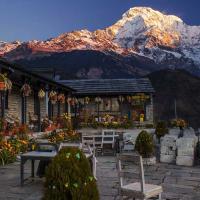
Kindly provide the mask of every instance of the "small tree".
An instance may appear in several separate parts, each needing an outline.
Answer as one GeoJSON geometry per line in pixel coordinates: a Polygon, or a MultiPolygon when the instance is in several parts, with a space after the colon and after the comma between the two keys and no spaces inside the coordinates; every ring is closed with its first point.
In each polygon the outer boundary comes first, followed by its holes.
{"type": "Polygon", "coordinates": [[[90,165],[88,160],[82,152],[82,151],[77,148],[63,148],[59,153],[53,160],[51,164],[48,167],[46,171],[45,193],[43,199],[44,200],[99,200],[99,196],[96,181],[92,174],[90,165]]]}
{"type": "Polygon", "coordinates": [[[140,132],[136,140],[135,148],[142,157],[145,158],[151,157],[154,151],[154,147],[153,140],[152,136],[146,131],[144,131],[144,130],[140,132]]]}
{"type": "Polygon", "coordinates": [[[160,121],[159,123],[158,121],[156,128],[155,133],[158,139],[160,140],[160,138],[164,136],[164,135],[168,133],[168,129],[166,123],[164,121],[160,121]]]}

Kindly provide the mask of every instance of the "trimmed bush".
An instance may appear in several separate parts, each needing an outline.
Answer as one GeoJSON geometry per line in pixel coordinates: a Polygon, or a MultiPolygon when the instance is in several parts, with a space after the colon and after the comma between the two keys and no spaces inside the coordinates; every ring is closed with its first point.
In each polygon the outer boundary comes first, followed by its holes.
{"type": "Polygon", "coordinates": [[[154,147],[153,140],[152,136],[146,131],[145,132],[144,130],[140,132],[136,140],[135,148],[138,153],[144,158],[148,158],[152,156],[154,151],[154,147]]]}
{"type": "Polygon", "coordinates": [[[164,136],[164,135],[168,133],[168,130],[167,125],[164,121],[160,121],[159,123],[158,121],[156,128],[155,133],[158,139],[159,139],[164,136]]]}
{"type": "Polygon", "coordinates": [[[43,200],[99,200],[99,196],[96,181],[92,174],[92,171],[88,160],[82,152],[82,151],[77,148],[71,148],[67,147],[62,149],[59,153],[53,160],[51,164],[47,168],[46,173],[45,192],[43,200]]]}

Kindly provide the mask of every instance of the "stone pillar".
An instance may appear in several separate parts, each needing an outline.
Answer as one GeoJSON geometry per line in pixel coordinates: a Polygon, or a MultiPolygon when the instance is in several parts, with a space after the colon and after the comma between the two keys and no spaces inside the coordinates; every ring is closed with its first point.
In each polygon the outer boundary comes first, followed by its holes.
{"type": "Polygon", "coordinates": [[[148,104],[146,104],[146,121],[151,122],[149,123],[153,123],[154,120],[153,115],[153,96],[151,93],[150,98],[150,103],[148,104]]]}
{"type": "Polygon", "coordinates": [[[26,116],[27,111],[26,104],[27,98],[26,100],[27,97],[22,94],[21,99],[22,97],[22,107],[21,105],[22,111],[22,122],[24,125],[27,121],[26,116]]]}
{"type": "Polygon", "coordinates": [[[68,104],[68,110],[67,111],[69,115],[71,112],[71,107],[69,102],[68,104]]]}
{"type": "Polygon", "coordinates": [[[47,85],[46,87],[45,94],[45,102],[46,112],[46,116],[49,116],[49,103],[48,90],[49,89],[47,85]]]}
{"type": "Polygon", "coordinates": [[[4,118],[5,112],[5,91],[1,91],[1,118],[4,118]]]}

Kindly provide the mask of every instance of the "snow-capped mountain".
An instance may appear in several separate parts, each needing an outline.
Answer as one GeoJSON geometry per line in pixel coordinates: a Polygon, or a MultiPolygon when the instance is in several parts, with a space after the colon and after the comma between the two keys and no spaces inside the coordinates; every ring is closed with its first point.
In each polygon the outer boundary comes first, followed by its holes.
{"type": "Polygon", "coordinates": [[[19,42],[21,41],[16,41],[9,43],[3,42],[5,41],[0,41],[0,56],[4,56],[5,55],[13,50],[14,50],[23,43],[19,42]]]}
{"type": "Polygon", "coordinates": [[[191,26],[187,25],[179,18],[175,16],[171,15],[166,15],[154,10],[150,8],[136,7],[137,8],[132,8],[123,15],[121,20],[112,26],[108,28],[108,32],[109,30],[113,36],[115,42],[123,48],[125,48],[131,51],[139,53],[160,62],[164,59],[167,54],[171,54],[177,58],[185,57],[190,58],[194,61],[199,64],[200,62],[200,26],[191,26]],[[158,57],[157,55],[158,51],[161,55],[158,57]]]}
{"type": "MultiPolygon", "coordinates": [[[[123,14],[122,18],[113,25],[103,30],[97,30],[93,32],[86,30],[74,31],[69,33],[65,33],[55,38],[44,41],[39,41],[35,40],[22,43],[18,41],[17,42],[9,43],[0,42],[0,55],[10,60],[25,60],[40,59],[44,57],[48,57],[55,53],[69,53],[75,50],[81,51],[86,50],[99,51],[104,54],[114,56],[118,59],[120,57],[123,66],[122,56],[126,60],[125,64],[127,64],[127,60],[132,58],[137,59],[138,64],[142,59],[145,71],[148,71],[148,66],[145,66],[144,60],[155,63],[155,69],[153,69],[152,64],[150,71],[165,67],[176,68],[183,68],[198,74],[200,75],[200,26],[191,26],[187,25],[178,17],[171,15],[166,15],[160,12],[147,7],[136,7],[130,9],[125,13],[123,14]]],[[[130,70],[131,65],[129,61],[129,68],[130,70]]]]}

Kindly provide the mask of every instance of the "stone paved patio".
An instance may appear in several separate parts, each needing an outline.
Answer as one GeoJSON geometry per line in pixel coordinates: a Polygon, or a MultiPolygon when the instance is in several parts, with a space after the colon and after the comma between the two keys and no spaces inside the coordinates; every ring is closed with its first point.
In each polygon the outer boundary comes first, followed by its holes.
{"type": "MultiPolygon", "coordinates": [[[[200,200],[200,167],[182,167],[173,165],[161,164],[160,163],[155,166],[149,167],[145,170],[146,180],[148,182],[158,184],[163,184],[164,192],[162,196],[163,199],[174,200],[200,200]]],[[[0,200],[38,200],[42,198],[43,183],[41,179],[37,179],[33,182],[29,181],[24,187],[20,187],[19,180],[19,162],[16,163],[2,167],[0,167],[0,200]]],[[[100,189],[101,200],[111,200],[118,199],[118,180],[117,176],[115,158],[106,156],[108,157],[98,157],[98,168],[97,172],[99,191],[100,189]]],[[[29,164],[27,164],[25,173],[28,175],[30,168],[29,164]]]]}

